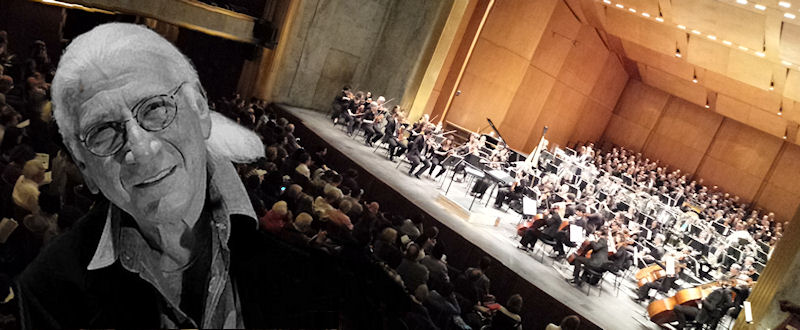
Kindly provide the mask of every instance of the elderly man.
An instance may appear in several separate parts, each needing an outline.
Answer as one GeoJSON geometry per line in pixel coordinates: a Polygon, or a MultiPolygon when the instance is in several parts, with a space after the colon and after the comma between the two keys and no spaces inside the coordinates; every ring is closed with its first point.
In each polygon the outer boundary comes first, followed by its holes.
{"type": "Polygon", "coordinates": [[[115,23],[100,26],[75,39],[63,55],[53,83],[54,114],[64,141],[90,189],[105,196],[72,230],[55,241],[23,272],[17,284],[24,326],[29,328],[144,327],[152,328],[315,327],[336,327],[344,307],[339,304],[340,295],[361,294],[343,287],[356,276],[343,270],[332,257],[294,249],[258,232],[256,219],[246,192],[230,161],[247,162],[263,156],[263,148],[257,136],[211,111],[195,70],[175,47],[155,33],[141,26],[115,23]]]}

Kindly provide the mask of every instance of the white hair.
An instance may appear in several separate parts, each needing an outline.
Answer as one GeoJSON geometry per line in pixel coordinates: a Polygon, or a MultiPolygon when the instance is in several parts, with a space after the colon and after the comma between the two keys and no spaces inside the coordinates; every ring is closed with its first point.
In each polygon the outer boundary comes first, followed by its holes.
{"type": "MultiPolygon", "coordinates": [[[[157,63],[166,76],[198,86],[198,97],[205,98],[197,73],[188,59],[171,43],[153,31],[143,26],[125,23],[109,23],[98,26],[76,38],[67,48],[61,59],[52,84],[53,113],[66,145],[70,147],[77,140],[76,125],[76,114],[81,101],[86,98],[85,88],[92,83],[92,79],[98,76],[112,77],[119,74],[123,69],[140,66],[151,66],[157,63]],[[92,72],[93,77],[86,77],[92,72]]],[[[212,122],[210,135],[206,142],[209,152],[236,162],[251,162],[264,156],[264,148],[258,136],[249,130],[208,109],[207,100],[195,104],[205,109],[198,109],[194,106],[189,107],[199,112],[203,110],[208,111],[212,122]]]]}

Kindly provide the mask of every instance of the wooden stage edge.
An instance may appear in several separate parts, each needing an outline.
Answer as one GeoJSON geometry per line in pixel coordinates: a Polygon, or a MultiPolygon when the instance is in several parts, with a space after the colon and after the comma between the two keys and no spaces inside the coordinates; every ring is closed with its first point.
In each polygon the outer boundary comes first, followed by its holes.
{"type": "Polygon", "coordinates": [[[575,314],[582,316],[582,329],[660,329],[645,317],[645,306],[631,301],[633,282],[625,280],[618,293],[613,289],[613,276],[607,276],[599,288],[590,286],[590,295],[586,292],[587,285],[581,291],[567,283],[564,279],[571,276],[572,266],[550,260],[539,248],[532,255],[517,249],[516,224],[519,219],[518,215],[484,206],[487,201],[476,201],[471,213],[464,205],[469,205],[465,183],[454,183],[446,197],[443,190],[438,189],[440,183],[427,178],[417,179],[407,175],[408,165],[392,163],[386,157],[386,151],[365,146],[361,137],[349,138],[339,127],[334,127],[326,114],[311,110],[273,103],[274,108],[296,126],[295,135],[303,146],[313,151],[323,147],[328,147],[327,161],[333,168],[341,170],[351,167],[359,170],[358,181],[370,201],[379,201],[382,210],[408,217],[420,213],[425,215],[424,226],[436,225],[440,230],[440,241],[446,243],[447,264],[458,269],[475,268],[482,255],[493,258],[493,265],[487,274],[492,281],[490,290],[502,304],[513,294],[520,293],[524,301],[522,316],[525,329],[542,329],[549,323],[557,323],[565,316],[575,314]]]}

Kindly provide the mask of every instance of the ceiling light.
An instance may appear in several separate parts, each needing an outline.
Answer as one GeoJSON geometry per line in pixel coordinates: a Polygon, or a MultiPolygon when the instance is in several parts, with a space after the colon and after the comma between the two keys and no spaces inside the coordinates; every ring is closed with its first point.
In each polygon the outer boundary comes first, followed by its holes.
{"type": "Polygon", "coordinates": [[[794,65],[790,62],[783,60],[785,61],[781,61],[782,64],[787,66],[791,66],[794,65]]]}
{"type": "Polygon", "coordinates": [[[796,15],[791,13],[787,13],[789,12],[785,13],[784,12],[784,16],[785,18],[794,19],[796,18],[796,15]]]}
{"type": "Polygon", "coordinates": [[[784,1],[781,1],[777,4],[779,4],[779,6],[786,8],[790,8],[791,6],[792,5],[788,2],[784,1]]]}
{"type": "Polygon", "coordinates": [[[632,8],[629,8],[629,11],[633,13],[636,13],[637,12],[636,9],[632,8]]]}
{"type": "MultiPolygon", "coordinates": [[[[771,91],[775,90],[774,89],[774,78],[771,78],[770,85],[768,89],[771,91]]],[[[782,112],[782,102],[780,108],[779,113],[782,112]]]]}
{"type": "Polygon", "coordinates": [[[747,51],[750,50],[746,47],[739,45],[741,46],[738,46],[739,49],[743,51],[747,51]]]}
{"type": "Polygon", "coordinates": [[[697,30],[692,30],[691,32],[697,35],[700,35],[701,33],[701,31],[697,30]]]}
{"type": "Polygon", "coordinates": [[[655,20],[659,22],[664,22],[664,19],[661,17],[656,17],[655,20]]]}
{"type": "Polygon", "coordinates": [[[686,26],[682,25],[677,25],[678,28],[684,30],[686,29],[686,26]]]}
{"type": "Polygon", "coordinates": [[[765,57],[765,53],[761,52],[755,52],[755,55],[759,57],[765,57]]]}
{"type": "Polygon", "coordinates": [[[603,0],[603,2],[607,4],[611,4],[611,1],[609,0],[603,0]]]}
{"type": "Polygon", "coordinates": [[[696,84],[697,82],[698,84],[698,80],[696,74],[696,73],[693,69],[693,77],[692,82],[696,84]]]}
{"type": "Polygon", "coordinates": [[[619,8],[624,8],[624,5],[620,4],[616,4],[615,6],[619,8]]]}
{"type": "Polygon", "coordinates": [[[710,107],[708,97],[707,97],[704,107],[707,109],[711,108],[710,107]]]}
{"type": "Polygon", "coordinates": [[[764,11],[766,8],[766,6],[759,4],[754,5],[755,8],[759,10],[764,11]]]}
{"type": "Polygon", "coordinates": [[[786,134],[785,136],[784,134],[783,139],[786,140],[787,138],[786,134]]]}
{"type": "Polygon", "coordinates": [[[736,0],[737,3],[744,5],[745,5],[749,2],[746,0],[736,0]]]}
{"type": "Polygon", "coordinates": [[[728,46],[731,46],[732,44],[733,43],[727,40],[723,40],[722,43],[728,46]]]}
{"type": "Polygon", "coordinates": [[[644,12],[640,14],[643,16],[646,17],[650,18],[648,17],[652,16],[648,13],[644,12]]]}
{"type": "Polygon", "coordinates": [[[717,40],[717,37],[713,35],[708,35],[707,38],[713,40],[717,40]]]}

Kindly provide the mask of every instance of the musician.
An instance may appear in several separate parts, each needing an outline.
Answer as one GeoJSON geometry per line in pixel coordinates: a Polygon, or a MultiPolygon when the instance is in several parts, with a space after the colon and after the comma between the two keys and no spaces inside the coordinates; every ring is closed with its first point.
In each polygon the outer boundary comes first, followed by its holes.
{"type": "Polygon", "coordinates": [[[356,127],[356,124],[360,124],[359,118],[364,114],[366,105],[364,99],[364,94],[361,92],[357,92],[353,101],[348,108],[344,113],[347,126],[347,135],[351,136],[356,127]]]}
{"type": "Polygon", "coordinates": [[[429,175],[435,178],[437,178],[446,171],[443,166],[434,177],[433,173],[437,166],[441,164],[445,159],[453,153],[453,137],[447,137],[442,143],[437,146],[432,150],[430,159],[431,161],[431,166],[429,171],[429,175]]]}
{"type": "Polygon", "coordinates": [[[348,107],[353,97],[352,93],[350,91],[350,85],[345,85],[340,93],[335,98],[332,104],[332,110],[331,117],[335,125],[339,120],[342,114],[348,107]]]}
{"type": "Polygon", "coordinates": [[[730,288],[733,284],[729,281],[723,281],[721,288],[715,290],[702,301],[702,309],[693,306],[681,305],[674,306],[674,310],[678,323],[678,329],[685,329],[687,317],[693,319],[702,325],[708,326],[711,329],[716,329],[718,322],[733,304],[732,293],[733,292],[730,288]]]}
{"type": "Polygon", "coordinates": [[[660,263],[656,263],[663,268],[661,269],[667,268],[664,266],[670,262],[666,261],[671,258],[675,263],[675,270],[674,274],[666,275],[654,281],[645,284],[638,288],[637,293],[637,298],[633,300],[637,302],[642,302],[648,298],[650,289],[655,289],[661,292],[668,292],[674,285],[684,267],[681,267],[678,263],[679,257],[673,254],[669,254],[664,256],[660,263]]]}
{"type": "MultiPolygon", "coordinates": [[[[471,133],[469,141],[458,149],[466,149],[466,152],[462,154],[464,156],[464,160],[455,166],[454,171],[457,174],[461,174],[461,178],[454,178],[455,182],[459,182],[463,181],[465,174],[466,162],[468,157],[480,157],[480,151],[484,144],[481,141],[482,137],[476,133],[471,133]]],[[[482,139],[485,141],[485,138],[482,139]]]]}
{"type": "Polygon", "coordinates": [[[499,141],[496,147],[492,152],[489,157],[489,167],[493,168],[498,169],[502,168],[509,159],[509,150],[506,145],[503,141],[499,141]]]}
{"type": "Polygon", "coordinates": [[[390,131],[388,129],[389,125],[387,122],[387,129],[385,132],[388,137],[387,141],[389,145],[389,157],[390,161],[393,161],[394,157],[398,157],[402,155],[407,150],[407,146],[403,143],[406,138],[404,132],[405,127],[403,123],[404,117],[398,106],[394,109],[398,110],[394,113],[393,120],[394,124],[393,124],[396,128],[390,131]]]}
{"type": "Polygon", "coordinates": [[[501,208],[503,203],[507,203],[511,205],[513,201],[517,201],[520,205],[523,197],[524,189],[530,185],[530,176],[521,171],[520,170],[517,174],[515,179],[511,186],[498,189],[494,204],[494,208],[501,208]]]}
{"type": "Polygon", "coordinates": [[[426,141],[431,135],[431,130],[425,130],[420,134],[418,135],[409,143],[407,157],[411,164],[408,174],[419,178],[421,174],[431,166],[431,161],[425,157],[427,151],[428,145],[426,141]],[[414,170],[421,162],[424,166],[414,173],[414,170]]]}
{"type": "MultiPolygon", "coordinates": [[[[559,214],[563,206],[556,203],[545,218],[541,220],[542,222],[536,223],[525,231],[521,240],[520,241],[521,246],[517,248],[530,251],[532,250],[539,238],[543,238],[554,241],[559,231],[559,227],[562,223],[562,219],[559,214]]],[[[563,246],[558,242],[552,248],[560,255],[564,255],[563,246]]]]}
{"type": "Polygon", "coordinates": [[[601,228],[595,232],[596,240],[590,243],[590,249],[592,252],[590,259],[584,256],[577,256],[574,261],[573,278],[568,281],[578,287],[582,286],[583,281],[587,276],[583,268],[586,267],[601,272],[605,270],[604,265],[608,260],[608,249],[606,228],[601,228]]]}
{"type": "Polygon", "coordinates": [[[382,116],[378,114],[379,106],[377,102],[373,102],[369,104],[369,108],[359,120],[364,131],[365,137],[365,144],[372,147],[372,139],[378,132],[376,129],[376,122],[381,120],[382,116]]]}

